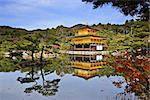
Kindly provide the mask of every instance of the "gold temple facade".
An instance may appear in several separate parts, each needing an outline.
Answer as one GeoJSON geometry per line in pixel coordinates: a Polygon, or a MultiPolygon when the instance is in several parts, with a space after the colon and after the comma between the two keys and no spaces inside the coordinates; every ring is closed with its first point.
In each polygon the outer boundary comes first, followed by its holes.
{"type": "Polygon", "coordinates": [[[94,36],[98,35],[96,33],[98,30],[93,29],[89,27],[84,27],[84,28],[77,30],[76,34],[75,35],[75,36],[79,36],[92,35],[96,35],[94,36]]]}
{"type": "Polygon", "coordinates": [[[76,30],[76,33],[74,37],[72,38],[71,39],[71,45],[70,50],[75,51],[103,51],[106,47],[106,40],[105,38],[100,36],[97,34],[98,30],[88,27],[83,28],[78,30],[76,30]]]}
{"type": "Polygon", "coordinates": [[[105,44],[106,41],[104,41],[105,39],[101,37],[95,36],[89,36],[91,35],[83,37],[78,37],[72,38],[71,43],[74,44],[105,44]]]}

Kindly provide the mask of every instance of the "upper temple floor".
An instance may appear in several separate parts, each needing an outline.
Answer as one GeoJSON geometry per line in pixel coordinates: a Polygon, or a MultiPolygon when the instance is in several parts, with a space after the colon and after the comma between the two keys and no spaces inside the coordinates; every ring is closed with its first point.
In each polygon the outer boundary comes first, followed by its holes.
{"type": "Polygon", "coordinates": [[[86,27],[76,30],[75,35],[76,36],[81,36],[92,35],[97,36],[97,34],[95,34],[99,31],[98,30],[91,28],[87,26],[88,27],[86,27]]]}

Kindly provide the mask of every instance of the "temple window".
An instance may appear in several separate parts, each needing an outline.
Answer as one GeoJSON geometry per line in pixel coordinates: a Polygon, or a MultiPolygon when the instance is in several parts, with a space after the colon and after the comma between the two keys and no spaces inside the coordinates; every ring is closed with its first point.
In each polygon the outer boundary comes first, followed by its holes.
{"type": "Polygon", "coordinates": [[[76,45],[76,48],[82,48],[82,45],[76,45]]]}
{"type": "Polygon", "coordinates": [[[87,44],[84,45],[85,48],[89,48],[89,45],[87,44]]]}

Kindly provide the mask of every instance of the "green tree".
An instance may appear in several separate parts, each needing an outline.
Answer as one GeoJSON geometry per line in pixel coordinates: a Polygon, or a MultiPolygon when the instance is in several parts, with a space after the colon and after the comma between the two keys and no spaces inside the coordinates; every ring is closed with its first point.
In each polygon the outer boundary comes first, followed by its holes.
{"type": "Polygon", "coordinates": [[[39,42],[40,44],[39,36],[35,34],[29,34],[25,35],[24,38],[23,36],[21,41],[18,41],[17,46],[18,49],[21,50],[26,50],[29,51],[27,50],[31,51],[32,60],[34,61],[34,54],[36,50],[39,50],[39,42]]]}
{"type": "Polygon", "coordinates": [[[150,3],[149,0],[81,0],[84,2],[89,2],[93,4],[94,5],[94,9],[95,8],[101,7],[106,4],[110,4],[114,7],[115,7],[121,11],[124,15],[130,15],[132,16],[137,15],[139,16],[141,20],[145,20],[148,21],[149,19],[149,7],[150,3]]]}

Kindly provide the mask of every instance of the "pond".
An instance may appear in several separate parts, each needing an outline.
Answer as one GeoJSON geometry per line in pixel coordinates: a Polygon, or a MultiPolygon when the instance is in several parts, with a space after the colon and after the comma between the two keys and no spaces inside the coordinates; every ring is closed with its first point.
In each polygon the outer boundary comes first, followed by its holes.
{"type": "MultiPolygon", "coordinates": [[[[131,69],[123,69],[123,67],[119,67],[120,64],[121,66],[128,65],[132,65],[132,61],[131,63],[128,59],[112,58],[105,56],[100,55],[92,56],[82,56],[80,55],[74,56],[69,56],[54,58],[52,58],[44,62],[44,64],[40,64],[35,61],[35,62],[28,60],[20,60],[20,58],[14,60],[9,58],[2,57],[0,61],[1,61],[0,72],[0,100],[129,100],[137,100],[141,98],[148,98],[147,94],[149,91],[149,83],[146,83],[146,78],[147,78],[145,73],[135,72],[137,71],[133,69],[131,70],[138,74],[130,74],[131,69]],[[140,75],[136,77],[134,77],[135,75],[140,75]],[[124,62],[127,60],[128,62],[124,62]]],[[[145,65],[150,63],[148,63],[143,61],[145,65]]],[[[139,65],[144,65],[141,61],[139,65]]],[[[135,65],[138,67],[139,62],[135,65]]],[[[144,67],[145,69],[148,67],[144,67]]]]}

